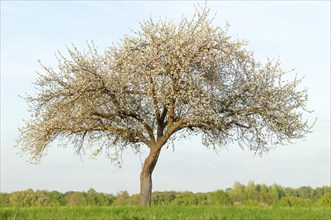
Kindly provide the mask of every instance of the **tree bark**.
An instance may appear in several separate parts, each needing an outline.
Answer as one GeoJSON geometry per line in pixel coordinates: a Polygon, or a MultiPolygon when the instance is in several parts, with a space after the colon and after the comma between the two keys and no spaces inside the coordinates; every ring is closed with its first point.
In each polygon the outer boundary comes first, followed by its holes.
{"type": "Polygon", "coordinates": [[[158,159],[161,150],[161,146],[157,148],[151,148],[150,152],[144,163],[140,176],[140,205],[143,206],[150,206],[151,204],[152,184],[152,173],[154,169],[158,159]]]}

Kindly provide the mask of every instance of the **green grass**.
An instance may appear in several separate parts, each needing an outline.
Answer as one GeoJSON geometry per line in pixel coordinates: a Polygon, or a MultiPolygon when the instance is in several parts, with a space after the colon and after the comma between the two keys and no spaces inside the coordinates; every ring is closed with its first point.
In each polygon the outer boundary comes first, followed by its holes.
{"type": "Polygon", "coordinates": [[[186,206],[154,206],[146,208],[135,206],[125,206],[123,207],[116,206],[112,207],[49,207],[13,208],[0,208],[0,217],[2,220],[13,219],[60,219],[111,219],[182,219],[229,219],[259,219],[263,220],[276,219],[280,219],[284,220],[289,219],[296,219],[300,220],[313,219],[317,220],[322,219],[331,220],[331,209],[329,208],[274,207],[266,207],[262,208],[258,207],[237,207],[231,206],[227,207],[207,206],[188,207],[186,206]]]}

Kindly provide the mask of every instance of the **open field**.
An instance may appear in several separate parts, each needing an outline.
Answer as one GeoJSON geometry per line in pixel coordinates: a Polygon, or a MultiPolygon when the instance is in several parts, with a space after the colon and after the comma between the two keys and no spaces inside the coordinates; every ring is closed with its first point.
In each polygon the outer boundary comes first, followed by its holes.
{"type": "Polygon", "coordinates": [[[0,216],[2,220],[13,219],[86,219],[259,219],[263,220],[272,219],[296,219],[300,220],[307,219],[323,219],[327,220],[331,219],[331,208],[318,208],[296,207],[242,207],[228,206],[224,207],[216,206],[153,206],[148,208],[144,208],[137,206],[114,206],[110,207],[41,207],[19,208],[0,208],[0,216]]]}

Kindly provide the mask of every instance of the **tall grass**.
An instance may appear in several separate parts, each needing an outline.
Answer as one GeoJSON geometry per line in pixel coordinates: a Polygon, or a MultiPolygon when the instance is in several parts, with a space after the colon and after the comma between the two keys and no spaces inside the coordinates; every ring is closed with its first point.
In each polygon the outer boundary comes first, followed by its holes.
{"type": "Polygon", "coordinates": [[[224,220],[229,219],[259,219],[263,220],[276,219],[296,219],[300,220],[307,219],[320,219],[331,220],[331,208],[317,208],[289,207],[266,207],[262,208],[256,207],[239,207],[229,206],[227,207],[211,206],[155,206],[145,208],[136,206],[115,206],[113,207],[62,207],[52,208],[48,207],[12,208],[4,208],[0,209],[0,216],[2,220],[17,219],[46,219],[57,219],[61,220],[72,219],[170,219],[220,219],[224,220]]]}

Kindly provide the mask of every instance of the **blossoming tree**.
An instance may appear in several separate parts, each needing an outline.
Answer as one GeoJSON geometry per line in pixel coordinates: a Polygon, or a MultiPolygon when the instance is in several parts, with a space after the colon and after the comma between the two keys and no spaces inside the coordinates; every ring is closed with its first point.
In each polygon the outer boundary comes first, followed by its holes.
{"type": "Polygon", "coordinates": [[[246,42],[227,35],[227,28],[214,27],[209,16],[209,9],[196,9],[195,16],[191,19],[184,18],[177,24],[163,20],[155,22],[151,19],[141,23],[140,30],[131,36],[124,36],[120,44],[109,46],[102,55],[93,46],[89,45],[87,52],[81,52],[76,47],[68,48],[68,57],[58,53],[58,69],[42,65],[44,72],[40,74],[36,83],[38,90],[36,97],[30,96],[25,97],[34,116],[20,130],[18,145],[24,153],[30,154],[32,161],[39,162],[45,151],[56,140],[75,147],[78,153],[88,148],[96,155],[105,150],[113,161],[118,161],[124,149],[132,148],[138,151],[141,147],[145,147],[150,151],[144,162],[140,176],[140,193],[142,206],[151,204],[152,174],[160,154],[162,148],[176,139],[192,135],[201,135],[203,145],[217,147],[236,140],[241,146],[260,154],[279,144],[289,143],[293,139],[303,138],[311,129],[302,117],[307,101],[307,91],[297,89],[300,80],[285,81],[283,76],[287,73],[280,66],[279,62],[270,60],[263,64],[253,58],[253,53],[245,48],[246,42]]]}

